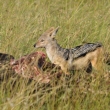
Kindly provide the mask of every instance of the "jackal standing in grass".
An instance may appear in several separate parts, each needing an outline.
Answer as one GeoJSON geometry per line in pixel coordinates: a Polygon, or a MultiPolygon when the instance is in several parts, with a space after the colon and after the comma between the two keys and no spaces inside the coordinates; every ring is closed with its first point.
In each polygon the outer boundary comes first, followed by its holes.
{"type": "Polygon", "coordinates": [[[62,48],[57,42],[55,38],[56,33],[57,33],[59,28],[56,28],[52,27],[41,35],[36,44],[34,44],[34,47],[39,48],[45,48],[46,50],[47,55],[52,63],[53,63],[60,66],[61,68],[65,74],[69,74],[70,72],[68,71],[73,70],[79,70],[83,69],[87,71],[85,72],[89,72],[88,73],[92,71],[92,67],[96,69],[97,70],[100,64],[100,60],[102,59],[103,49],[103,47],[101,43],[88,43],[78,46],[74,47],[76,48],[68,49],[62,48]]]}

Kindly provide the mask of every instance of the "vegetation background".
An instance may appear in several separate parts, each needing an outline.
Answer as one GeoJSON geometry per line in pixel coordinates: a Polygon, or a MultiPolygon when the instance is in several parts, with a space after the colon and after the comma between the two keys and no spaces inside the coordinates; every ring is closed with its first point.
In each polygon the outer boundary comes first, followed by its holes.
{"type": "MultiPolygon", "coordinates": [[[[110,52],[110,0],[0,0],[0,52],[9,54],[13,55],[17,59],[22,56],[36,51],[33,45],[37,40],[40,35],[46,30],[51,27],[55,27],[60,26],[60,28],[56,38],[61,46],[67,48],[71,48],[81,44],[84,42],[102,42],[106,51],[110,52]]],[[[11,76],[8,80],[6,79],[0,82],[0,110],[110,110],[110,73],[106,71],[110,69],[107,65],[104,65],[104,69],[99,72],[95,71],[90,75],[84,72],[75,72],[74,76],[69,79],[63,77],[59,80],[55,78],[51,81],[49,85],[40,84],[36,81],[30,81],[17,76],[15,77],[11,76]]],[[[3,71],[4,74],[9,74],[9,71],[3,71]]],[[[44,73],[48,74],[45,70],[44,73]]]]}

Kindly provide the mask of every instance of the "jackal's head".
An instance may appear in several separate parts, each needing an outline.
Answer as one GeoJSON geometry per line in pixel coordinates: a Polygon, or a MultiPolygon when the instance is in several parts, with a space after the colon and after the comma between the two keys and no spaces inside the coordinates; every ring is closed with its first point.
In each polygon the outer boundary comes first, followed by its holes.
{"type": "Polygon", "coordinates": [[[56,28],[56,29],[53,27],[51,27],[51,28],[42,34],[39,38],[37,42],[37,43],[34,44],[34,47],[38,48],[42,48],[47,46],[50,42],[52,42],[55,36],[58,31],[59,27],[56,28]]]}

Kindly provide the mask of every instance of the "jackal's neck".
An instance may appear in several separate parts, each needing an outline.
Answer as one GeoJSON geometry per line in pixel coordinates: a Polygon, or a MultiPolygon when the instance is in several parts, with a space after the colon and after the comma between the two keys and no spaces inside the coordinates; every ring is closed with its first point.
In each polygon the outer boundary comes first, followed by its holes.
{"type": "Polygon", "coordinates": [[[49,49],[53,47],[57,47],[59,45],[56,40],[57,39],[52,39],[54,40],[49,41],[47,45],[46,44],[46,49],[49,49]]]}
{"type": "Polygon", "coordinates": [[[47,50],[51,51],[50,50],[56,52],[60,49],[64,49],[57,43],[56,39],[55,39],[51,41],[46,45],[46,51],[49,51],[47,50]]]}
{"type": "Polygon", "coordinates": [[[63,48],[59,45],[55,39],[53,40],[47,44],[46,48],[46,52],[49,58],[53,63],[55,59],[59,57],[66,59],[67,59],[68,55],[68,49],[63,48]]]}

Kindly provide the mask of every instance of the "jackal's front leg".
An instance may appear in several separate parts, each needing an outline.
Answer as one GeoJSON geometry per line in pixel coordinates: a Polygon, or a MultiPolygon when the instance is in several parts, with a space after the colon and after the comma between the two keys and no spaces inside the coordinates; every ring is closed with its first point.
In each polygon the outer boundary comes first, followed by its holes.
{"type": "Polygon", "coordinates": [[[70,74],[67,67],[65,66],[61,66],[62,71],[67,75],[69,75],[70,74]]]}

